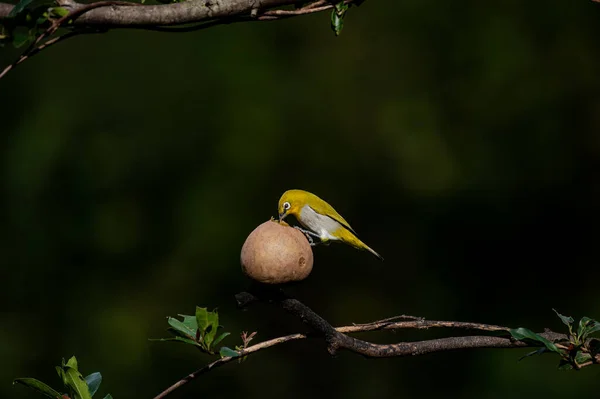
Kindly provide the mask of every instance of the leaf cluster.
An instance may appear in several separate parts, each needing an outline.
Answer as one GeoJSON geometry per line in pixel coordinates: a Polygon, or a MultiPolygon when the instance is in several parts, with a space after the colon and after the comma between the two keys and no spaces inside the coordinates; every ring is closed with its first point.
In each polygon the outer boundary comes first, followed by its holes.
{"type": "MultiPolygon", "coordinates": [[[[72,356],[66,363],[63,358],[61,366],[56,366],[56,370],[63,383],[63,389],[65,393],[61,393],[43,382],[33,378],[18,378],[13,381],[13,384],[21,384],[30,388],[47,397],[57,399],[92,399],[98,390],[102,381],[102,377],[99,372],[91,373],[85,379],[78,369],[78,363],[76,357],[72,356]]],[[[102,399],[112,399],[112,395],[108,394],[102,399]]]]}
{"type": "Polygon", "coordinates": [[[542,354],[546,352],[555,353],[560,356],[559,369],[564,370],[573,369],[578,370],[587,365],[600,362],[600,340],[590,337],[594,334],[600,331],[600,323],[595,320],[585,316],[580,319],[575,327],[575,321],[572,317],[563,315],[553,309],[562,322],[567,326],[568,330],[567,339],[553,342],[536,333],[526,328],[511,329],[510,332],[514,339],[524,342],[542,344],[541,348],[527,354],[522,358],[538,354],[542,354]]]}
{"type": "Polygon", "coordinates": [[[49,0],[20,0],[11,11],[7,17],[0,20],[0,47],[10,43],[16,48],[32,43],[43,32],[50,26],[53,20],[59,18],[68,14],[68,10],[62,7],[57,7],[55,1],[49,0]]]}
{"type": "Polygon", "coordinates": [[[223,327],[219,325],[219,317],[216,310],[211,312],[202,307],[196,307],[196,311],[194,316],[188,315],[179,315],[183,320],[171,317],[166,318],[170,327],[168,330],[174,337],[169,338],[153,339],[153,341],[177,341],[196,346],[200,350],[208,354],[215,354],[214,348],[226,337],[231,334],[228,332],[223,332],[217,336],[217,331],[223,327]]]}

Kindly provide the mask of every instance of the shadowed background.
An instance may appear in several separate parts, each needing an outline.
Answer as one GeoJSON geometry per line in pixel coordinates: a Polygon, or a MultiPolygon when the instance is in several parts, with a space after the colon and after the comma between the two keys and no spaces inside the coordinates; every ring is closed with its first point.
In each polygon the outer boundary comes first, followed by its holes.
{"type": "MultiPolygon", "coordinates": [[[[316,247],[313,275],[290,291],[334,325],[362,323],[399,314],[563,331],[552,307],[569,316],[600,318],[598,242],[600,123],[600,5],[587,1],[482,2],[409,1],[369,1],[349,11],[342,36],[335,38],[328,26],[329,13],[276,22],[232,25],[186,34],[121,31],[72,39],[29,60],[1,80],[0,279],[0,397],[37,397],[25,387],[11,387],[12,378],[30,376],[60,387],[54,368],[63,357],[77,356],[84,375],[99,370],[104,378],[99,397],[109,392],[116,398],[148,398],[212,359],[188,346],[147,340],[166,336],[166,317],[193,313],[195,304],[219,309],[222,324],[233,333],[222,344],[232,347],[240,343],[240,331],[258,331],[256,341],[305,330],[299,320],[263,304],[239,311],[232,296],[249,285],[239,270],[239,250],[250,231],[276,213],[278,197],[288,188],[306,188],[330,202],[355,228],[362,239],[385,257],[385,263],[345,246],[316,247]]],[[[517,361],[527,350],[476,350],[372,361],[346,352],[330,358],[320,340],[285,344],[251,356],[244,364],[229,364],[176,391],[173,397],[305,398],[318,394],[348,398],[380,397],[553,398],[590,394],[598,390],[598,371],[594,366],[577,373],[556,371],[557,359],[549,355],[517,361]]],[[[453,331],[397,331],[358,335],[379,342],[432,338],[453,331]]],[[[2,66],[12,61],[19,52],[4,48],[0,54],[2,66]]]]}

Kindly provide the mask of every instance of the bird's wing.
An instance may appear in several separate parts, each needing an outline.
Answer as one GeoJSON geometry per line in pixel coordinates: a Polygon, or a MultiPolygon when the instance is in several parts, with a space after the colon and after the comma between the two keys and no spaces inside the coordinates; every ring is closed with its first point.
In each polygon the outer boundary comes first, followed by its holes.
{"type": "Polygon", "coordinates": [[[355,234],[357,234],[347,221],[330,205],[326,201],[321,200],[315,201],[310,205],[313,210],[318,213],[322,215],[328,216],[355,234]]]}

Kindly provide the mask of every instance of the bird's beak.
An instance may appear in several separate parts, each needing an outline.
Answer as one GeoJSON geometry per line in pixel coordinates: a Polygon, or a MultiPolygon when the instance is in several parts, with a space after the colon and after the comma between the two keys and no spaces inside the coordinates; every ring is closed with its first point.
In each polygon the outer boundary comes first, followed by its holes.
{"type": "Polygon", "coordinates": [[[283,219],[287,216],[287,213],[283,212],[285,213],[280,213],[279,216],[279,220],[280,222],[284,220],[283,219]]]}

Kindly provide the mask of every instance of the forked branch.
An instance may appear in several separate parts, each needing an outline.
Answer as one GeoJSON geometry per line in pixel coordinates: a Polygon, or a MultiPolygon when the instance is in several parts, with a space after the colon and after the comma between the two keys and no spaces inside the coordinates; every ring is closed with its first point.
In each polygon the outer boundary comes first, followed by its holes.
{"type": "MultiPolygon", "coordinates": [[[[310,333],[298,333],[267,340],[248,347],[240,351],[238,356],[225,356],[199,369],[183,378],[154,398],[161,399],[192,380],[216,368],[240,358],[251,355],[261,350],[292,341],[309,338],[324,337],[329,353],[334,354],[341,349],[346,349],[368,357],[398,357],[422,355],[430,353],[452,350],[475,348],[518,348],[539,346],[534,343],[529,343],[512,339],[508,327],[487,324],[451,321],[436,321],[403,315],[364,324],[356,324],[349,326],[333,327],[324,319],[298,300],[288,296],[280,290],[273,289],[261,290],[236,294],[237,306],[244,307],[256,301],[267,301],[275,304],[301,319],[314,331],[310,333]],[[386,330],[415,329],[428,329],[431,328],[446,328],[482,331],[497,335],[477,335],[450,337],[413,342],[403,342],[392,344],[375,344],[348,336],[349,333],[386,330]]],[[[567,335],[548,331],[539,334],[550,341],[567,340],[567,335]]]]}

